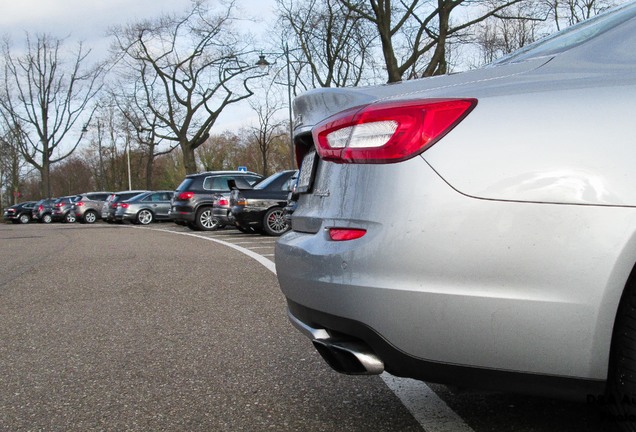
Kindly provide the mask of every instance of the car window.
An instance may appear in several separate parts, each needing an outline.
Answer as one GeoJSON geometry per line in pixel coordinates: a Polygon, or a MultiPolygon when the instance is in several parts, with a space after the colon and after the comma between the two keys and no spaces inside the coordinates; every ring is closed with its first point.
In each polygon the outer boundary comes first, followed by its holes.
{"type": "Polygon", "coordinates": [[[255,186],[254,185],[254,189],[260,190],[268,188],[271,184],[275,182],[282,174],[278,173],[273,175],[260,182],[255,186]]]}
{"type": "Polygon", "coordinates": [[[188,189],[194,180],[192,179],[194,178],[187,178],[182,181],[182,183],[177,187],[176,191],[180,192],[188,189]]]}
{"type": "Polygon", "coordinates": [[[229,191],[228,181],[234,178],[231,176],[215,176],[211,177],[206,177],[203,184],[203,188],[207,190],[212,190],[229,191]]]}
{"type": "Polygon", "coordinates": [[[512,63],[540,57],[552,55],[564,52],[574,47],[583,43],[629,19],[636,15],[636,4],[632,3],[617,7],[608,13],[601,14],[538,41],[494,62],[493,65],[512,63]]]}

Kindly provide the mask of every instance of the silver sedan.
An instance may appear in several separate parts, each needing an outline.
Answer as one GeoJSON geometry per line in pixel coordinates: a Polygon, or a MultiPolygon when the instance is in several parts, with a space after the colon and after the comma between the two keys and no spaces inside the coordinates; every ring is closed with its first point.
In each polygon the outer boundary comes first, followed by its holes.
{"type": "MultiPolygon", "coordinates": [[[[357,374],[388,372],[400,376],[461,386],[557,395],[603,395],[607,387],[617,397],[636,394],[636,316],[636,281],[632,276],[636,253],[636,3],[630,3],[528,47],[492,65],[478,70],[378,87],[312,90],[294,100],[296,153],[303,159],[297,190],[299,194],[291,230],[276,243],[276,269],[292,323],[308,336],[330,365],[343,373],[357,374]]],[[[618,412],[636,414],[636,404],[615,403],[618,412]]]]}

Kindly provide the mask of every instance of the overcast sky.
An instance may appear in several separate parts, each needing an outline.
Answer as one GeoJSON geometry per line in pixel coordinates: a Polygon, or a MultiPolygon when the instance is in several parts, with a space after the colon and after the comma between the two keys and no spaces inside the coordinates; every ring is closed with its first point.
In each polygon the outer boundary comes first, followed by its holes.
{"type": "MultiPolygon", "coordinates": [[[[16,48],[23,44],[25,31],[32,33],[49,33],[61,38],[68,36],[72,47],[76,41],[83,41],[86,47],[92,48],[95,53],[106,53],[108,46],[108,40],[105,35],[110,27],[135,21],[146,18],[152,18],[166,12],[180,12],[187,8],[190,0],[0,0],[0,32],[10,36],[16,48]]],[[[263,37],[262,32],[265,27],[265,21],[273,19],[274,0],[235,0],[241,17],[258,19],[260,23],[249,23],[249,29],[259,37],[263,37]]],[[[234,129],[238,126],[237,119],[244,107],[238,107],[227,113],[223,113],[212,132],[220,132],[224,129],[234,129]]],[[[210,0],[211,5],[219,4],[219,0],[210,0]]]]}

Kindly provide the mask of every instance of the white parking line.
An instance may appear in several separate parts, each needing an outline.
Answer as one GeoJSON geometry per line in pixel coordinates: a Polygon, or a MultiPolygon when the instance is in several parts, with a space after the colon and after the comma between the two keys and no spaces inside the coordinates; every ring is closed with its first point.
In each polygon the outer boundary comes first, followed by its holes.
{"type": "Polygon", "coordinates": [[[447,404],[442,400],[423,382],[411,379],[395,377],[385,372],[380,376],[386,384],[398,397],[413,416],[420,424],[426,432],[474,432],[472,428],[465,423],[462,418],[449,408],[447,404]]]}
{"type": "MultiPolygon", "coordinates": [[[[411,379],[395,377],[385,372],[380,376],[387,386],[392,390],[421,426],[425,432],[475,432],[472,428],[464,422],[462,418],[457,414],[423,382],[411,379]]],[[[171,231],[166,229],[150,228],[143,228],[164,232],[190,236],[224,245],[236,250],[254,259],[276,275],[275,262],[265,257],[275,255],[261,255],[236,244],[212,237],[207,237],[193,233],[171,231]]]]}

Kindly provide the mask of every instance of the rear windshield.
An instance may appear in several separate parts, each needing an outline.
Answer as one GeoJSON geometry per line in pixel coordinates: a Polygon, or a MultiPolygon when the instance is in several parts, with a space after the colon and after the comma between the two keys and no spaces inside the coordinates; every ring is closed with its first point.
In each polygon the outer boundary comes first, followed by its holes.
{"type": "Polygon", "coordinates": [[[182,181],[182,183],[177,187],[176,191],[180,192],[183,191],[187,190],[193,181],[193,179],[191,178],[187,178],[182,181]]]}
{"type": "Polygon", "coordinates": [[[528,59],[548,56],[564,52],[590,40],[598,35],[607,31],[632,18],[636,15],[636,3],[625,4],[609,11],[572,26],[560,32],[556,33],[518,50],[513,53],[494,62],[493,65],[511,63],[528,60],[528,59]]]}

